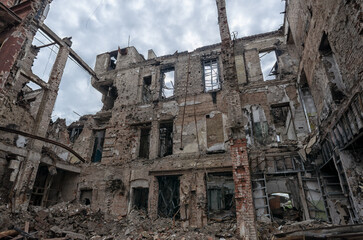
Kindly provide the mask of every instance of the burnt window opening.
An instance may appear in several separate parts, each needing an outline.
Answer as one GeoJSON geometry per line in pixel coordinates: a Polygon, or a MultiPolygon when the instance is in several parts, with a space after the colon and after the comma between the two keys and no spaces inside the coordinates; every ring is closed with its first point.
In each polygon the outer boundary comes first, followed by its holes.
{"type": "Polygon", "coordinates": [[[179,195],[180,195],[179,191],[180,187],[180,181],[178,176],[159,176],[161,177],[157,177],[159,186],[158,199],[158,215],[161,217],[173,218],[174,217],[177,219],[181,218],[180,217],[179,209],[180,207],[180,199],[179,195]]]}
{"type": "Polygon", "coordinates": [[[143,210],[147,211],[148,207],[148,201],[149,189],[147,188],[137,187],[132,189],[133,191],[133,200],[132,198],[133,209],[143,210]]]}
{"type": "Polygon", "coordinates": [[[223,173],[214,173],[208,174],[207,179],[207,187],[208,209],[208,214],[209,218],[224,220],[230,218],[235,218],[235,208],[234,189],[234,185],[233,176],[231,172],[225,172],[223,173]]]}
{"type": "Polygon", "coordinates": [[[105,135],[105,130],[99,130],[94,132],[94,143],[93,152],[91,160],[93,162],[100,162],[102,158],[103,147],[105,135]]]}
{"type": "Polygon", "coordinates": [[[159,152],[160,157],[163,157],[174,154],[173,153],[173,122],[162,122],[164,123],[160,123],[159,130],[160,147],[159,152]]]}
{"type": "Polygon", "coordinates": [[[307,123],[309,129],[309,133],[315,130],[318,123],[317,116],[317,111],[315,105],[315,103],[308,84],[304,70],[302,70],[302,72],[300,76],[299,88],[299,92],[301,96],[302,102],[307,123]]]}
{"type": "Polygon", "coordinates": [[[282,104],[272,105],[270,110],[273,118],[273,122],[275,126],[276,134],[276,141],[279,142],[283,142],[287,140],[296,140],[296,135],[294,126],[293,117],[290,108],[289,103],[284,103],[282,104]]]}
{"type": "Polygon", "coordinates": [[[220,81],[219,72],[218,62],[217,59],[213,59],[211,60],[207,60],[203,61],[204,77],[204,91],[207,92],[217,91],[221,89],[221,85],[220,81]]]}
{"type": "Polygon", "coordinates": [[[83,126],[79,126],[72,128],[68,129],[69,137],[70,141],[73,143],[75,142],[82,132],[83,130],[83,126]]]}
{"type": "Polygon", "coordinates": [[[143,82],[142,97],[142,102],[145,103],[150,103],[152,100],[151,86],[152,80],[152,76],[147,76],[143,78],[143,82]]]}
{"type": "Polygon", "coordinates": [[[264,81],[273,80],[274,80],[277,78],[278,72],[278,63],[277,59],[276,52],[275,50],[272,50],[268,51],[259,53],[260,63],[264,81]]]}
{"type": "Polygon", "coordinates": [[[112,70],[116,68],[117,60],[118,51],[116,50],[117,51],[110,52],[109,55],[109,70],[112,70]]]}
{"type": "Polygon", "coordinates": [[[149,154],[150,138],[150,132],[151,128],[149,127],[145,128],[141,128],[140,131],[140,140],[139,153],[139,157],[142,158],[149,158],[149,154]]]}
{"type": "Polygon", "coordinates": [[[162,99],[166,99],[174,96],[174,88],[175,76],[175,72],[174,68],[168,68],[170,69],[165,69],[161,71],[161,77],[160,81],[161,87],[161,97],[162,99]]]}
{"type": "Polygon", "coordinates": [[[319,47],[319,51],[321,55],[322,59],[322,62],[324,66],[329,83],[329,86],[331,94],[333,100],[336,104],[340,104],[346,97],[345,90],[345,86],[342,80],[338,64],[337,63],[331,47],[328,39],[328,35],[324,32],[319,47]]]}
{"type": "Polygon", "coordinates": [[[105,93],[103,97],[103,105],[104,103],[102,110],[106,110],[105,111],[112,109],[114,105],[114,103],[118,96],[118,92],[116,87],[112,85],[110,86],[103,86],[104,92],[105,93]]]}
{"type": "Polygon", "coordinates": [[[92,201],[92,196],[93,190],[91,189],[81,189],[80,196],[80,200],[81,204],[87,205],[91,205],[92,201]]]}

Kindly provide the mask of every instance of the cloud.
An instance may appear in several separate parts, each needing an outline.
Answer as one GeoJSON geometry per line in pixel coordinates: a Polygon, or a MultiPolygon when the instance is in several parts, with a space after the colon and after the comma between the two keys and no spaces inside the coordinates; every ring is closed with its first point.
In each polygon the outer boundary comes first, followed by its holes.
{"type": "MultiPolygon", "coordinates": [[[[158,56],[174,53],[177,49],[179,52],[187,50],[191,51],[196,48],[220,42],[216,4],[214,0],[129,0],[53,0],[48,16],[45,22],[49,27],[61,37],[72,36],[73,43],[72,47],[90,66],[94,67],[96,55],[117,49],[118,46],[123,47],[127,46],[130,35],[130,45],[135,46],[142,55],[147,56],[148,49],[153,49],[158,56]]],[[[81,114],[94,113],[100,110],[102,106],[100,94],[90,85],[90,76],[83,70],[70,60],[68,60],[62,80],[53,116],[67,118],[67,124],[79,118],[73,111],[81,114]]],[[[283,21],[284,2],[280,0],[227,0],[227,13],[231,32],[236,31],[240,37],[276,30],[282,25],[283,21]]],[[[38,57],[40,68],[35,71],[41,76],[48,61],[52,63],[54,56],[49,58],[49,50],[38,57]]]]}

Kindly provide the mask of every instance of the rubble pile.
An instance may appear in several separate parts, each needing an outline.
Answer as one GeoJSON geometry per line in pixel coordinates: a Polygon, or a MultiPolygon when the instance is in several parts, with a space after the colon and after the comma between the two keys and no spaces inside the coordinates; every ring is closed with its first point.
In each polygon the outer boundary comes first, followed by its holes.
{"type": "Polygon", "coordinates": [[[27,222],[29,223],[29,234],[35,239],[70,239],[79,240],[88,239],[97,240],[126,239],[130,240],[145,239],[211,239],[237,239],[235,236],[236,224],[235,220],[229,220],[222,222],[212,222],[203,228],[183,228],[181,221],[165,218],[159,218],[155,220],[148,218],[145,211],[132,210],[126,218],[116,218],[109,214],[105,214],[100,211],[94,211],[88,205],[74,204],[68,202],[58,204],[48,208],[31,206],[28,211],[19,213],[11,213],[10,209],[0,205],[0,232],[6,231],[10,229],[23,229],[27,222]]]}

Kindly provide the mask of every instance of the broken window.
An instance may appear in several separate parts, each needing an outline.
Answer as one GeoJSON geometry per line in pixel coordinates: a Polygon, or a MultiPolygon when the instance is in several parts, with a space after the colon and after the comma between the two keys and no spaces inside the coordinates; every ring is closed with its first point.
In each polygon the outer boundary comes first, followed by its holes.
{"type": "Polygon", "coordinates": [[[92,162],[100,162],[102,157],[103,147],[104,140],[105,136],[105,130],[97,130],[99,131],[95,131],[94,135],[95,137],[93,151],[92,158],[92,162]]]}
{"type": "Polygon", "coordinates": [[[109,66],[109,70],[112,70],[116,68],[117,59],[118,51],[116,50],[117,51],[110,52],[109,55],[110,61],[109,66]]]}
{"type": "Polygon", "coordinates": [[[160,131],[159,135],[160,141],[160,149],[159,154],[160,152],[160,157],[163,157],[174,154],[173,153],[173,123],[172,121],[170,122],[166,122],[160,123],[159,131],[160,131]]]}
{"type": "Polygon", "coordinates": [[[160,79],[161,87],[161,98],[164,99],[174,96],[174,90],[175,72],[174,68],[168,68],[170,69],[165,69],[161,71],[161,81],[160,79]]]}
{"type": "Polygon", "coordinates": [[[158,179],[159,188],[158,199],[158,215],[162,217],[166,217],[173,218],[173,217],[178,218],[180,217],[179,208],[180,208],[179,201],[180,203],[179,191],[180,185],[180,181],[178,176],[159,176],[158,179]]]}
{"type": "Polygon", "coordinates": [[[133,191],[133,199],[132,201],[134,210],[135,209],[142,210],[146,210],[147,212],[148,206],[148,201],[149,189],[147,188],[137,187],[132,189],[133,191]]]}
{"type": "Polygon", "coordinates": [[[271,106],[271,114],[273,118],[273,122],[275,126],[276,136],[276,141],[279,142],[283,142],[286,140],[296,140],[296,135],[293,120],[292,114],[290,108],[289,103],[282,103],[284,104],[279,104],[271,106]]]}
{"type": "Polygon", "coordinates": [[[346,96],[344,92],[345,92],[345,86],[342,80],[342,79],[339,68],[334,55],[330,46],[330,44],[328,40],[328,34],[324,33],[319,47],[319,51],[322,57],[322,61],[329,81],[329,86],[331,93],[333,101],[338,104],[340,103],[344,100],[346,96]]]}
{"type": "Polygon", "coordinates": [[[68,129],[70,141],[73,143],[74,143],[77,138],[78,138],[81,133],[83,129],[83,126],[76,126],[78,127],[70,128],[68,129]]]}
{"type": "Polygon", "coordinates": [[[92,199],[92,189],[81,189],[80,196],[80,202],[85,205],[91,205],[92,199]]]}
{"type": "Polygon", "coordinates": [[[278,64],[275,50],[272,50],[268,51],[259,53],[260,63],[264,81],[277,79],[276,78],[278,73],[278,64]]]}
{"type": "Polygon", "coordinates": [[[207,186],[208,208],[208,214],[210,218],[223,220],[228,218],[235,217],[235,212],[234,189],[234,185],[233,176],[231,172],[226,172],[222,173],[214,173],[208,174],[207,179],[207,186]]]}
{"type": "Polygon", "coordinates": [[[140,131],[140,140],[139,153],[139,157],[142,158],[147,158],[149,157],[149,153],[150,137],[150,127],[145,127],[147,128],[141,128],[140,131]]]}
{"type": "Polygon", "coordinates": [[[152,78],[151,76],[147,76],[143,78],[143,82],[142,97],[142,102],[145,103],[150,103],[152,100],[151,86],[152,78]]]}
{"type": "Polygon", "coordinates": [[[217,59],[212,59],[214,60],[209,60],[203,61],[204,77],[204,88],[205,92],[216,91],[221,89],[221,85],[219,75],[218,64],[217,59]]]}

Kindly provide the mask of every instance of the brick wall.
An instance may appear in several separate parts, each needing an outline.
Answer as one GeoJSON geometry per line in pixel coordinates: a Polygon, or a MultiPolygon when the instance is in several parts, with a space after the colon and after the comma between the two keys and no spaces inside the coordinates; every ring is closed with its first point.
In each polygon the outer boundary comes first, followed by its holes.
{"type": "Polygon", "coordinates": [[[247,150],[247,144],[246,139],[234,139],[232,145],[230,146],[233,169],[233,175],[235,186],[235,193],[236,209],[237,219],[239,234],[242,239],[250,240],[257,239],[256,227],[255,222],[255,213],[253,201],[252,190],[251,178],[247,150]]]}

